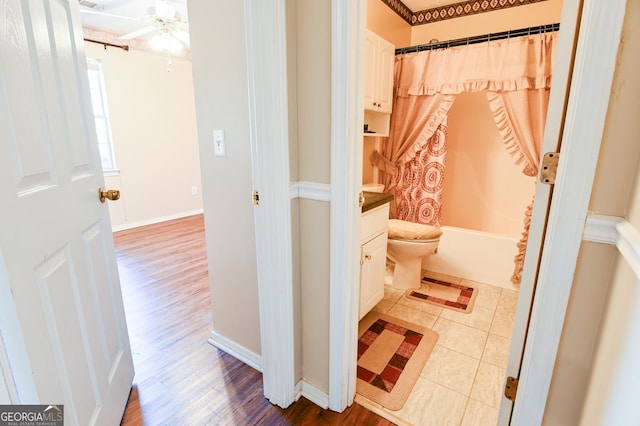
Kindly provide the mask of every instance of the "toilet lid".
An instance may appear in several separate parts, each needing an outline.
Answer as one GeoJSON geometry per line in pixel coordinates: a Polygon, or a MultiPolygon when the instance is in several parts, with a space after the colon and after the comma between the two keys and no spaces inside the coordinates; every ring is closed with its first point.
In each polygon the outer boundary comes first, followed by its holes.
{"type": "Polygon", "coordinates": [[[397,219],[390,219],[388,226],[388,237],[391,239],[414,240],[432,240],[437,239],[442,235],[442,231],[437,227],[405,221],[397,219]]]}

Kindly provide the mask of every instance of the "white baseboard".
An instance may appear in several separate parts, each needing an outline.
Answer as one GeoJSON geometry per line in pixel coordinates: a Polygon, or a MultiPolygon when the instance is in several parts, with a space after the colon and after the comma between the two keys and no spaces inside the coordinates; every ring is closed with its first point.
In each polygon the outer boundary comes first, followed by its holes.
{"type": "Polygon", "coordinates": [[[262,373],[262,357],[241,346],[225,337],[218,334],[214,331],[212,331],[208,340],[210,344],[223,351],[253,368],[262,373]]]}
{"type": "Polygon", "coordinates": [[[171,220],[178,219],[199,214],[203,214],[203,209],[195,209],[197,210],[188,211],[160,217],[152,218],[140,221],[133,222],[112,226],[112,232],[116,232],[135,228],[159,223],[171,220]]]}
{"type": "Polygon", "coordinates": [[[322,391],[305,381],[301,379],[297,384],[295,388],[296,398],[294,399],[298,400],[300,396],[304,397],[315,404],[324,409],[327,409],[329,406],[329,400],[328,393],[322,391]]]}

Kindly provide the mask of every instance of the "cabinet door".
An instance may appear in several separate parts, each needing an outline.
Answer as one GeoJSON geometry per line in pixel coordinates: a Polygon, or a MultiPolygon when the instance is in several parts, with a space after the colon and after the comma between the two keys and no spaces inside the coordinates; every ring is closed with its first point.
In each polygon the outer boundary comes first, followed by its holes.
{"type": "Polygon", "coordinates": [[[386,113],[392,113],[393,93],[394,65],[395,59],[395,47],[384,39],[380,38],[378,41],[378,56],[377,73],[378,71],[376,87],[377,91],[376,99],[378,104],[379,104],[378,111],[386,113]]]}
{"type": "Polygon", "coordinates": [[[384,296],[384,279],[386,263],[387,233],[385,232],[361,246],[361,262],[360,295],[359,319],[365,316],[384,296]]]}
{"type": "Polygon", "coordinates": [[[365,109],[375,109],[377,90],[376,66],[377,62],[376,58],[377,54],[378,37],[372,32],[367,29],[365,41],[365,59],[364,70],[365,74],[364,97],[364,105],[365,109]]]}

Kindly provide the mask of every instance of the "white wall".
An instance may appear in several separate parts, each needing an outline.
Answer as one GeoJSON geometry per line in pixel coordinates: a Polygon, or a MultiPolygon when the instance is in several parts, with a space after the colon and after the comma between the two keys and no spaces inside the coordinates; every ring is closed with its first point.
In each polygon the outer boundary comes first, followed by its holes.
{"type": "Polygon", "coordinates": [[[183,59],[173,59],[172,72],[167,73],[167,60],[165,56],[132,49],[128,52],[117,48],[104,49],[101,45],[86,43],[86,56],[102,61],[116,160],[120,171],[119,175],[105,177],[107,187],[121,189],[121,200],[109,203],[112,225],[117,230],[195,213],[202,211],[201,185],[191,67],[191,63],[183,59]],[[192,196],[192,187],[196,187],[197,194],[192,196]]]}

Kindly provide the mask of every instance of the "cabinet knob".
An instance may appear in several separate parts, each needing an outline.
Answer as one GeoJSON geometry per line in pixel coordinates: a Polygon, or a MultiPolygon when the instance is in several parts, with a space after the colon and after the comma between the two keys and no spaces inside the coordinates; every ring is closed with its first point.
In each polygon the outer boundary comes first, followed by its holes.
{"type": "Polygon", "coordinates": [[[371,260],[372,256],[370,254],[367,254],[364,256],[365,260],[369,261],[367,260],[371,260]]]}

